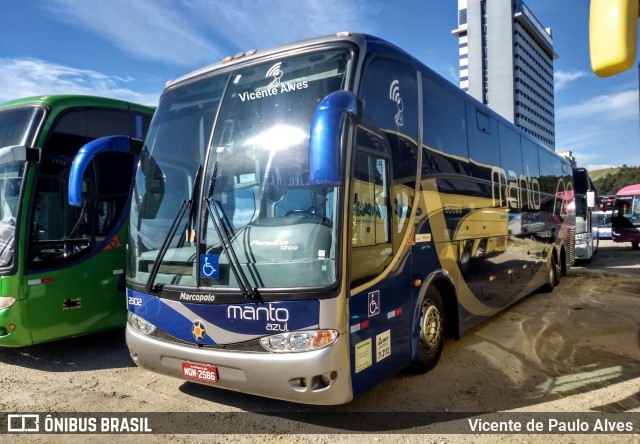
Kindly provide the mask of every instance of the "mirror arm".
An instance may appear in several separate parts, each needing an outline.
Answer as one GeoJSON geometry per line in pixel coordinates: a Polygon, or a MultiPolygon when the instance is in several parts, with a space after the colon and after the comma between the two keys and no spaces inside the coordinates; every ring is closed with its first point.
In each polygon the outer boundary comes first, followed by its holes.
{"type": "MultiPolygon", "coordinates": [[[[138,146],[131,143],[132,139],[126,136],[108,136],[91,141],[80,148],[73,161],[71,168],[69,177],[68,200],[70,205],[80,207],[82,199],[82,182],[84,174],[89,164],[97,154],[107,152],[118,152],[131,153],[133,148],[138,146]]],[[[134,154],[139,154],[139,147],[137,152],[133,151],[134,154]]]]}

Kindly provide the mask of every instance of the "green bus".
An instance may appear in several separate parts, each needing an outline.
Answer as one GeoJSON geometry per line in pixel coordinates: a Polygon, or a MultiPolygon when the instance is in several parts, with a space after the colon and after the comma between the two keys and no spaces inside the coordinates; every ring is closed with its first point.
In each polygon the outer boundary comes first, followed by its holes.
{"type": "Polygon", "coordinates": [[[58,95],[19,99],[0,104],[0,346],[14,347],[23,346],[120,327],[126,323],[126,309],[124,285],[125,249],[127,237],[129,199],[133,175],[135,155],[122,153],[95,156],[82,178],[81,205],[77,207],[68,204],[68,180],[73,158],[85,144],[97,138],[115,134],[143,140],[153,114],[153,108],[107,98],[73,95],[58,95]]]}

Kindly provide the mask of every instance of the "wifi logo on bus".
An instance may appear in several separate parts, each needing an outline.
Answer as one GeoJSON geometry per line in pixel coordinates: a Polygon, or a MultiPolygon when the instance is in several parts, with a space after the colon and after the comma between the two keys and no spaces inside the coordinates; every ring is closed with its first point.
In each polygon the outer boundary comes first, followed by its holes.
{"type": "Polygon", "coordinates": [[[403,120],[403,101],[400,94],[400,88],[398,80],[394,80],[390,85],[389,94],[389,99],[396,103],[398,111],[394,117],[394,120],[397,126],[399,127],[403,126],[404,121],[403,120]]]}
{"type": "Polygon", "coordinates": [[[273,80],[269,83],[268,88],[273,88],[277,87],[280,83],[280,78],[282,77],[283,73],[281,69],[281,62],[279,62],[270,67],[265,76],[266,77],[273,77],[273,80]]]}

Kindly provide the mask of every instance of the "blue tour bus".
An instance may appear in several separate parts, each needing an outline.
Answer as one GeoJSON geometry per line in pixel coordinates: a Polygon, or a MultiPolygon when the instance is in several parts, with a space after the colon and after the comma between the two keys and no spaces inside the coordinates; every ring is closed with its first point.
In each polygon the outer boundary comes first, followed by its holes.
{"type": "MultiPolygon", "coordinates": [[[[309,404],[342,404],[406,367],[425,373],[437,363],[446,337],[459,338],[462,333],[542,286],[551,291],[575,258],[575,208],[570,164],[395,46],[369,35],[341,33],[266,50],[245,52],[170,82],[162,95],[140,155],[131,208],[127,271],[129,317],[126,336],[131,355],[140,368],[227,389],[309,404]]],[[[127,151],[127,139],[105,140],[103,144],[127,151]]]]}

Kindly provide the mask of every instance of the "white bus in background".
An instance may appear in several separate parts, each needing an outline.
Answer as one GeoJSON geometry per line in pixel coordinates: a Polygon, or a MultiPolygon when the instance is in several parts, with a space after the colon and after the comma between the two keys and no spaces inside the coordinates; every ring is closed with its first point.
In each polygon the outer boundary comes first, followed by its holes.
{"type": "Polygon", "coordinates": [[[612,239],[612,227],[611,223],[612,211],[611,210],[607,211],[597,211],[592,214],[597,217],[598,223],[598,235],[599,239],[612,239]]]}

